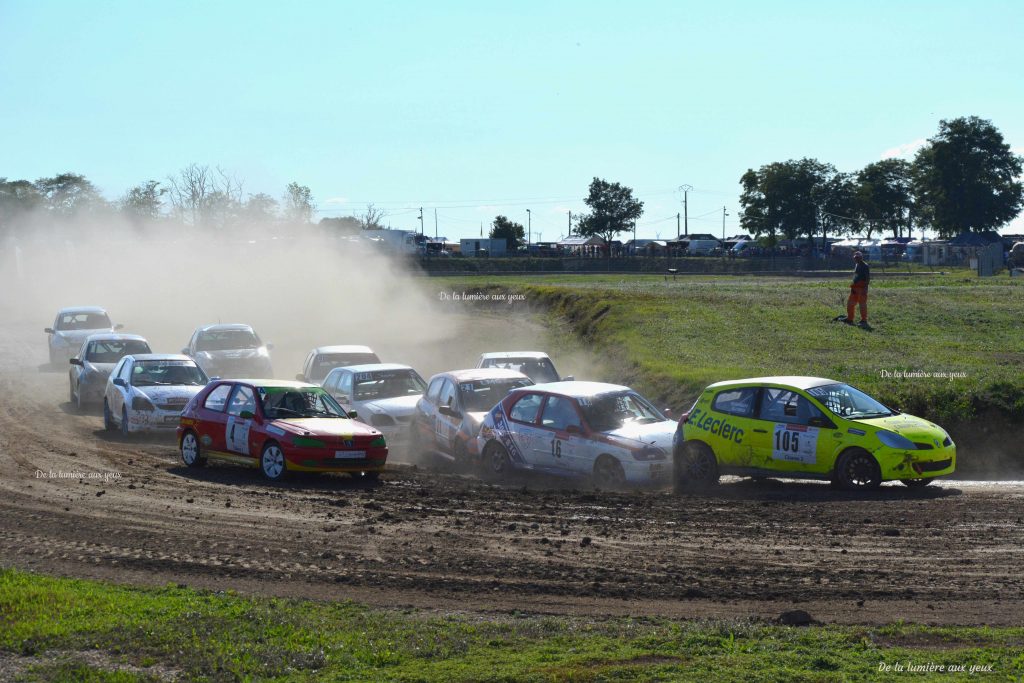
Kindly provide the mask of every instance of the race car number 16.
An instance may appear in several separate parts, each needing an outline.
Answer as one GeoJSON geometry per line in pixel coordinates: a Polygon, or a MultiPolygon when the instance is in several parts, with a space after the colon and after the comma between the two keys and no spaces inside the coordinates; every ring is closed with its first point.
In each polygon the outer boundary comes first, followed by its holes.
{"type": "Polygon", "coordinates": [[[816,448],[819,429],[800,425],[793,425],[776,422],[773,435],[773,448],[772,455],[773,459],[812,464],[816,463],[816,448]]]}

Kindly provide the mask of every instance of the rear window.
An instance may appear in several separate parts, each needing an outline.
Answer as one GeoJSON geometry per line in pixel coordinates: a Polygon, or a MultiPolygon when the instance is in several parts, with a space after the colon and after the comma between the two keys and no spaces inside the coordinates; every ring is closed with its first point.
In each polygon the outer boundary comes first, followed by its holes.
{"type": "Polygon", "coordinates": [[[260,339],[250,330],[213,330],[202,333],[196,341],[196,351],[218,351],[240,349],[255,349],[261,346],[260,339]]]}
{"type": "Polygon", "coordinates": [[[715,398],[712,405],[712,409],[718,412],[744,417],[752,417],[758,388],[750,387],[751,388],[736,389],[720,392],[715,398]]]}
{"type": "Polygon", "coordinates": [[[151,349],[145,341],[137,340],[107,340],[90,342],[87,349],[85,360],[95,363],[117,363],[123,356],[133,354],[144,354],[151,353],[151,349]]]}
{"type": "Polygon", "coordinates": [[[60,316],[55,329],[62,331],[68,331],[98,329],[109,329],[113,327],[108,316],[103,313],[68,313],[60,316]]]}

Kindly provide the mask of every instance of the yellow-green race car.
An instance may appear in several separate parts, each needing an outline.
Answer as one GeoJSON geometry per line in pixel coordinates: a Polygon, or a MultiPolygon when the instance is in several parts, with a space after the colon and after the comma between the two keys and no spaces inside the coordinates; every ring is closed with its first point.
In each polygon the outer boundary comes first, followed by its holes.
{"type": "Polygon", "coordinates": [[[891,409],[850,385],[828,379],[793,376],[789,377],[765,377],[715,383],[706,388],[688,414],[683,415],[673,440],[675,489],[679,492],[705,487],[717,482],[722,473],[744,476],[823,479],[847,490],[872,489],[885,481],[898,480],[911,487],[929,485],[935,478],[955,472],[956,446],[944,429],[926,420],[891,409]]]}

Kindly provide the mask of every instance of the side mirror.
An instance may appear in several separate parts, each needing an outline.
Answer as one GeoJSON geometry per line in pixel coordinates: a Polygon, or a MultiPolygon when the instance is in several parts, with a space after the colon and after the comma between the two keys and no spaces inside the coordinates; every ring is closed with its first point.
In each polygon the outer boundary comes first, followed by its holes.
{"type": "Polygon", "coordinates": [[[807,421],[809,426],[828,429],[835,429],[836,425],[832,421],[825,417],[821,416],[818,416],[812,417],[807,421]]]}
{"type": "Polygon", "coordinates": [[[44,332],[48,334],[53,334],[56,332],[52,329],[54,328],[46,327],[48,328],[44,328],[44,332]]]}
{"type": "Polygon", "coordinates": [[[299,373],[294,376],[297,381],[304,382],[306,381],[305,375],[301,373],[299,373]]]}
{"type": "Polygon", "coordinates": [[[246,410],[240,411],[239,417],[243,419],[253,419],[255,416],[253,412],[246,410]]]}
{"type": "Polygon", "coordinates": [[[574,375],[570,375],[568,376],[563,377],[561,381],[575,381],[574,375]]]}
{"type": "Polygon", "coordinates": [[[187,347],[181,349],[181,354],[185,355],[189,355],[189,350],[187,347]]]}
{"type": "Polygon", "coordinates": [[[124,328],[124,325],[122,324],[117,324],[114,326],[114,330],[120,330],[124,328]]]}
{"type": "Polygon", "coordinates": [[[358,418],[358,414],[357,411],[353,410],[348,412],[347,414],[349,418],[354,419],[358,418]]]}
{"type": "Polygon", "coordinates": [[[272,343],[269,343],[265,344],[265,346],[268,351],[270,351],[274,349],[274,344],[272,343]]]}
{"type": "Polygon", "coordinates": [[[83,361],[78,358],[72,358],[68,360],[71,365],[83,366],[83,361]]]}
{"type": "Polygon", "coordinates": [[[113,384],[120,387],[125,388],[127,385],[124,379],[119,377],[113,380],[113,384]]]}

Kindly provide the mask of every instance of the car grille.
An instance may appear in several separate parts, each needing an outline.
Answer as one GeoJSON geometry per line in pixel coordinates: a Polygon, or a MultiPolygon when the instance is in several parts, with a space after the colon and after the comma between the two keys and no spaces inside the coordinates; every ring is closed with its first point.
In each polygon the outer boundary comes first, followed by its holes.
{"type": "Polygon", "coordinates": [[[948,468],[953,460],[949,459],[946,459],[941,461],[927,462],[922,462],[914,463],[913,467],[916,472],[921,473],[939,471],[948,468]]]}
{"type": "Polygon", "coordinates": [[[913,442],[917,450],[929,450],[933,449],[933,445],[928,443],[920,442],[913,442]]]}
{"type": "Polygon", "coordinates": [[[180,411],[189,403],[187,398],[181,397],[183,398],[172,398],[163,403],[158,403],[156,406],[162,410],[175,411],[180,411]]]}

